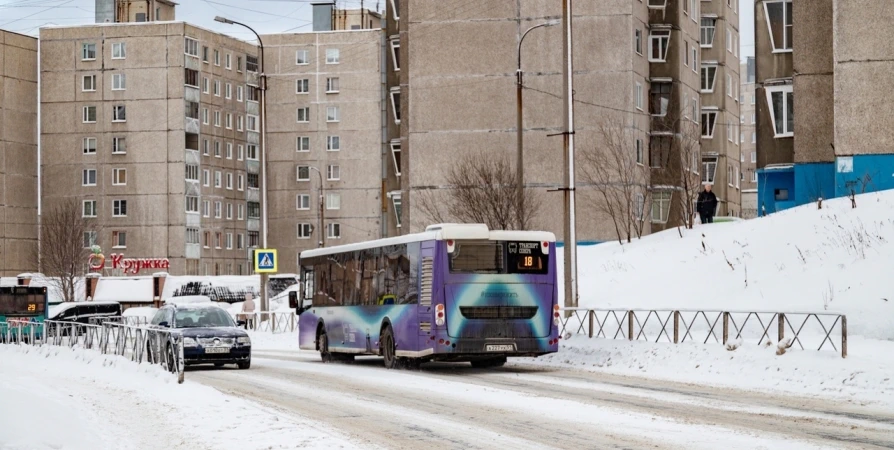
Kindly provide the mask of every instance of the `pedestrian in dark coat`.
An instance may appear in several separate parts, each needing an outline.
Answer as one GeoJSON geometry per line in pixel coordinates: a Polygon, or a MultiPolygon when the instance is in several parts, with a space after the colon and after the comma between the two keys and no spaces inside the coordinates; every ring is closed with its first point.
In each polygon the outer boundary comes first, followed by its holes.
{"type": "Polygon", "coordinates": [[[700,192],[697,199],[697,213],[698,211],[702,223],[713,223],[713,220],[718,202],[716,195],[712,191],[712,184],[706,184],[703,191],[700,192]]]}

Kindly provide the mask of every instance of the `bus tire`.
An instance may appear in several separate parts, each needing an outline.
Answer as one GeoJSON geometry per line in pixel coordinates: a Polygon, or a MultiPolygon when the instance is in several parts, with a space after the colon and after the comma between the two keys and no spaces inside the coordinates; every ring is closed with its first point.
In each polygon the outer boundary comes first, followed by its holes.
{"type": "Polygon", "coordinates": [[[385,369],[395,369],[398,365],[398,358],[396,357],[395,350],[396,350],[393,331],[391,325],[387,323],[382,331],[380,339],[380,347],[384,362],[385,369]]]}
{"type": "Polygon", "coordinates": [[[332,361],[333,357],[329,350],[328,339],[328,335],[323,330],[318,337],[318,342],[321,359],[324,363],[328,363],[332,361]]]}

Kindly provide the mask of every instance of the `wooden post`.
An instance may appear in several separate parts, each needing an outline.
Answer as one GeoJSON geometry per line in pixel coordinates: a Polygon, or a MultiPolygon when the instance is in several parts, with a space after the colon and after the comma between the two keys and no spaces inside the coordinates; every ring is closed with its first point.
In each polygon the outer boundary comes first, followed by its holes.
{"type": "Polygon", "coordinates": [[[726,345],[728,341],[729,331],[729,313],[727,312],[723,312],[723,334],[722,339],[723,341],[723,345],[726,345]]]}
{"type": "Polygon", "coordinates": [[[634,312],[632,311],[628,311],[628,340],[632,341],[633,339],[634,341],[634,312]]]}
{"type": "Polygon", "coordinates": [[[784,338],[785,330],[785,314],[783,313],[779,313],[777,314],[778,318],[778,338],[777,342],[782,342],[784,338]]]}
{"type": "Polygon", "coordinates": [[[592,338],[594,333],[594,325],[595,311],[591,309],[588,313],[589,317],[589,338],[592,338]]]}
{"type": "Polygon", "coordinates": [[[673,340],[675,344],[679,343],[679,326],[680,312],[678,311],[674,311],[674,323],[673,340]]]}
{"type": "Polygon", "coordinates": [[[847,319],[845,315],[841,315],[841,346],[842,358],[847,358],[847,319]]]}

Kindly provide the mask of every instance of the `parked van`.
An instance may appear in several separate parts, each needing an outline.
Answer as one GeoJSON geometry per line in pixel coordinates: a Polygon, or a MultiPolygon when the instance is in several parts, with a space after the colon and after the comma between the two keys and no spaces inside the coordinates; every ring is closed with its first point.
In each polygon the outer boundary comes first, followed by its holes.
{"type": "Polygon", "coordinates": [[[73,322],[86,325],[91,325],[91,318],[115,317],[122,315],[122,308],[119,302],[67,302],[52,306],[50,309],[49,320],[65,322],[73,322]]]}

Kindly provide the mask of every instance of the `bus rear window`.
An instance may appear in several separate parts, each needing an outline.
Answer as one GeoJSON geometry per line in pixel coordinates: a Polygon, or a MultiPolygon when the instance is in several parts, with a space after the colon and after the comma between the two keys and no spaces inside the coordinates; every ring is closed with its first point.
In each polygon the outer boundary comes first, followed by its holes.
{"type": "Polygon", "coordinates": [[[450,268],[450,273],[501,274],[547,274],[549,269],[549,254],[544,254],[539,242],[493,241],[491,242],[456,242],[453,253],[449,254],[450,268]]]}
{"type": "Polygon", "coordinates": [[[45,311],[45,303],[42,295],[28,294],[17,295],[9,293],[0,294],[0,314],[9,315],[42,315],[45,311]]]}

